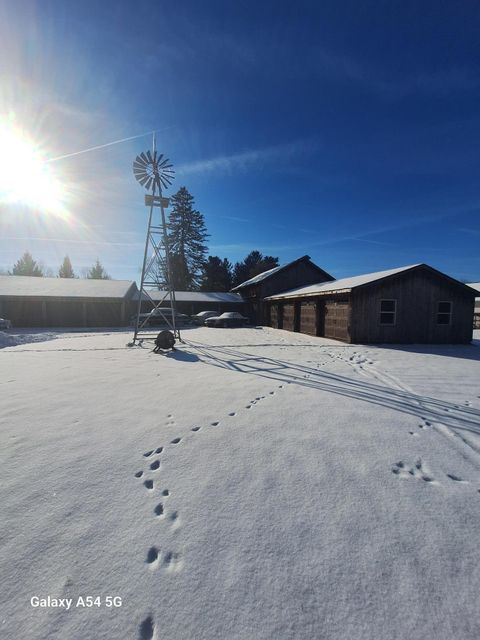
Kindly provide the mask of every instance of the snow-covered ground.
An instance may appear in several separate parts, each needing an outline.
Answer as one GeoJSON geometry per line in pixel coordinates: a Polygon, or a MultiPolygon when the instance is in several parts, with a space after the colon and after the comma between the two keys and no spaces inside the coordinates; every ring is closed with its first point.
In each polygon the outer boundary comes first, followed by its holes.
{"type": "Polygon", "coordinates": [[[452,346],[363,347],[269,329],[197,329],[184,331],[185,342],[174,354],[156,355],[147,346],[127,349],[128,332],[50,333],[45,341],[24,338],[1,350],[0,638],[30,640],[294,640],[479,639],[480,547],[480,353],[479,344],[452,346]],[[33,597],[72,599],[71,609],[32,607],[33,597]],[[99,596],[101,606],[82,607],[78,597],[99,596]],[[108,596],[122,598],[122,606],[108,608],[108,596]]]}

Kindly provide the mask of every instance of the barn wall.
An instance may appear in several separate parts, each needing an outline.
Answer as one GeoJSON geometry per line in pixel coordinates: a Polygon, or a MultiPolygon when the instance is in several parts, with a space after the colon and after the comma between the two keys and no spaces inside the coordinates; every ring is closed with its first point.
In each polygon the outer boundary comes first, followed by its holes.
{"type": "Polygon", "coordinates": [[[401,274],[384,282],[374,283],[370,286],[354,290],[352,308],[352,337],[354,342],[363,343],[469,343],[472,338],[473,298],[447,279],[426,270],[417,270],[401,274]],[[392,326],[381,326],[379,319],[380,299],[397,299],[397,311],[396,324],[392,326]],[[437,304],[440,300],[453,302],[452,324],[448,325],[436,325],[437,304]]]}
{"type": "Polygon", "coordinates": [[[44,318],[44,311],[41,300],[18,298],[2,298],[0,302],[0,316],[5,318],[11,320],[13,327],[42,327],[45,325],[44,318]]]}
{"type": "Polygon", "coordinates": [[[285,269],[263,281],[257,285],[261,288],[260,295],[262,298],[277,294],[294,288],[331,280],[331,277],[321,270],[320,271],[310,262],[299,262],[285,269]]]}
{"type": "Polygon", "coordinates": [[[72,300],[51,300],[45,301],[46,315],[46,319],[45,326],[54,327],[80,327],[84,326],[84,307],[82,301],[72,300]]]}
{"type": "Polygon", "coordinates": [[[16,298],[0,298],[0,316],[11,320],[13,327],[70,327],[123,326],[127,324],[130,316],[131,306],[129,302],[117,299],[111,300],[64,298],[16,298]]]}
{"type": "Polygon", "coordinates": [[[251,319],[253,323],[269,325],[270,323],[269,316],[270,308],[269,304],[264,302],[263,298],[283,292],[294,288],[331,280],[331,276],[308,261],[302,261],[294,264],[276,274],[261,282],[244,288],[240,292],[244,299],[248,301],[251,311],[251,319]]]}

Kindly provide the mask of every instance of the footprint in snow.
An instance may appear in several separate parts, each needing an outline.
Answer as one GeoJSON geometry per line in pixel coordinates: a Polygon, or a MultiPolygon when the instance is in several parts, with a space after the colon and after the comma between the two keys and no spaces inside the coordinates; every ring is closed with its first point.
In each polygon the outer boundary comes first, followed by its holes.
{"type": "Polygon", "coordinates": [[[456,475],[447,473],[447,477],[453,481],[461,483],[468,484],[469,481],[465,480],[464,480],[460,477],[456,475]]]}
{"type": "Polygon", "coordinates": [[[212,421],[211,426],[218,426],[219,424],[219,422],[217,421],[213,422],[212,421]]]}
{"type": "Polygon", "coordinates": [[[139,471],[135,473],[135,477],[137,478],[141,478],[143,475],[143,471],[139,471]]]}
{"type": "Polygon", "coordinates": [[[202,428],[199,426],[194,426],[196,427],[192,427],[191,430],[191,431],[196,432],[197,432],[202,428]]]}
{"type": "Polygon", "coordinates": [[[153,471],[157,470],[160,466],[160,461],[158,460],[156,460],[150,464],[150,469],[153,471]]]}
{"type": "Polygon", "coordinates": [[[146,457],[146,458],[151,456],[154,452],[154,450],[150,450],[146,452],[142,455],[145,457],[146,457]]]}
{"type": "Polygon", "coordinates": [[[164,508],[162,503],[160,503],[154,508],[154,512],[157,517],[162,517],[164,513],[164,508]]]}
{"type": "Polygon", "coordinates": [[[147,490],[153,490],[153,487],[154,485],[152,480],[145,480],[144,483],[143,483],[147,490]]]}
{"type": "Polygon", "coordinates": [[[180,443],[180,442],[182,438],[181,437],[178,437],[174,438],[171,442],[171,444],[176,444],[180,443]]]}
{"type": "Polygon", "coordinates": [[[438,484],[429,472],[421,458],[418,458],[414,466],[412,468],[402,461],[394,464],[391,469],[392,473],[403,479],[411,478],[412,477],[433,484],[438,484]]]}
{"type": "Polygon", "coordinates": [[[139,631],[139,637],[138,635],[139,640],[153,640],[155,632],[155,627],[152,616],[148,616],[145,620],[143,620],[140,626],[139,631]]]}
{"type": "Polygon", "coordinates": [[[236,414],[236,412],[230,412],[228,415],[231,417],[235,416],[236,414]]]}
{"type": "Polygon", "coordinates": [[[159,550],[154,546],[153,546],[148,550],[146,560],[147,565],[148,564],[152,564],[156,562],[158,560],[159,556],[159,550]]]}
{"type": "Polygon", "coordinates": [[[175,552],[168,551],[165,555],[163,562],[163,564],[166,570],[171,573],[179,571],[183,567],[183,562],[180,554],[175,552]]]}
{"type": "Polygon", "coordinates": [[[165,489],[162,491],[162,495],[166,497],[167,497],[171,494],[170,493],[168,489],[165,489]]]}

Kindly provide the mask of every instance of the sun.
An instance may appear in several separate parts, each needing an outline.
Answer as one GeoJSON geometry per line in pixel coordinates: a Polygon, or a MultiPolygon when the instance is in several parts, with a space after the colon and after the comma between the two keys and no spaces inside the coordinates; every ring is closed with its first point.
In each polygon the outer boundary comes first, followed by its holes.
{"type": "Polygon", "coordinates": [[[66,195],[60,180],[51,169],[39,146],[25,133],[11,124],[0,123],[0,200],[9,203],[17,203],[29,206],[44,214],[52,214],[62,217],[67,217],[66,202],[66,195]]]}

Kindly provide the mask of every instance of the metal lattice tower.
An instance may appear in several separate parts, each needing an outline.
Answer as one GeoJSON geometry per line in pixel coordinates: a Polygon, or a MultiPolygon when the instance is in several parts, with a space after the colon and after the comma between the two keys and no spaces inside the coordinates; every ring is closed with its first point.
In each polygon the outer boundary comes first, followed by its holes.
{"type": "Polygon", "coordinates": [[[165,156],[156,152],[154,135],[153,142],[153,150],[140,153],[133,163],[133,171],[136,179],[150,194],[145,194],[145,205],[149,207],[148,225],[145,246],[138,304],[133,340],[133,344],[143,339],[156,337],[157,333],[147,326],[149,320],[142,312],[142,302],[147,302],[151,308],[150,314],[160,316],[166,325],[172,331],[175,338],[181,340],[180,331],[175,324],[176,306],[175,294],[172,277],[165,210],[169,205],[169,198],[163,197],[162,187],[166,189],[172,183],[174,176],[173,166],[165,156]],[[162,299],[156,302],[152,298],[150,294],[152,289],[163,290],[165,294],[162,299]],[[159,312],[163,305],[170,308],[170,314],[159,312]],[[154,211],[160,210],[159,219],[155,220],[154,211]]]}

